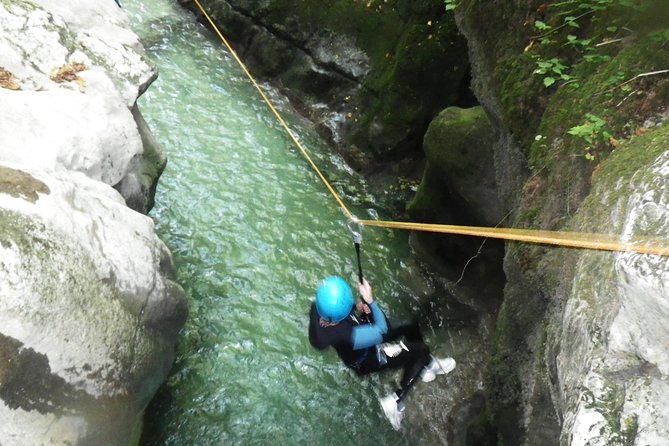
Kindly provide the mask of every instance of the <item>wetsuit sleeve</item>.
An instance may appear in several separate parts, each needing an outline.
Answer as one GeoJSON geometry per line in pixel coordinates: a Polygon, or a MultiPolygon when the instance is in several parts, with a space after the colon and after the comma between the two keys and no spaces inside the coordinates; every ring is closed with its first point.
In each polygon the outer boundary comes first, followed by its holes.
{"type": "Polygon", "coordinates": [[[373,324],[366,324],[354,327],[352,335],[353,350],[361,349],[370,347],[378,344],[383,341],[383,335],[387,333],[388,327],[385,315],[375,302],[369,305],[373,315],[373,324]]]}

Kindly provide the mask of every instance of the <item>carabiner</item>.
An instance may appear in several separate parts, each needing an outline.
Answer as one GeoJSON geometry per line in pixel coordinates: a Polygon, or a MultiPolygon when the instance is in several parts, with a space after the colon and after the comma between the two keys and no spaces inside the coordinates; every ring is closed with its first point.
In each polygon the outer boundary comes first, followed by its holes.
{"type": "Polygon", "coordinates": [[[362,232],[363,224],[355,217],[352,218],[347,221],[347,227],[351,233],[354,244],[362,244],[362,232]]]}

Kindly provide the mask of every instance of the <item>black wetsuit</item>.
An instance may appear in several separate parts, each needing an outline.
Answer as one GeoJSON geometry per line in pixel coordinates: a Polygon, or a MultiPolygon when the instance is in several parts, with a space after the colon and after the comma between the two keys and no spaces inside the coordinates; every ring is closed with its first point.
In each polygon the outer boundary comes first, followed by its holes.
{"type": "MultiPolygon", "coordinates": [[[[352,369],[359,375],[363,375],[388,369],[405,368],[399,388],[396,392],[400,400],[405,397],[408,391],[420,375],[424,367],[430,363],[431,359],[429,348],[425,345],[418,323],[387,323],[387,329],[377,339],[373,345],[367,345],[373,342],[366,332],[363,336],[357,336],[365,328],[358,318],[353,314],[335,325],[323,326],[314,302],[310,308],[309,341],[315,349],[323,350],[331,346],[335,349],[345,365],[352,369]],[[393,357],[387,356],[381,351],[377,352],[376,344],[398,340],[403,337],[407,350],[403,349],[399,354],[393,357]]],[[[372,312],[377,316],[383,317],[385,322],[385,315],[376,304],[371,304],[377,307],[372,312]]]]}

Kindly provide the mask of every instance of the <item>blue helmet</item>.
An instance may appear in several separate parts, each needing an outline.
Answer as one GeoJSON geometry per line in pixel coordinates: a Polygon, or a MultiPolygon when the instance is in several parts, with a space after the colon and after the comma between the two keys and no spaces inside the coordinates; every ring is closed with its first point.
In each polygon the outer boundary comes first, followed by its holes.
{"type": "Polygon", "coordinates": [[[327,321],[333,323],[338,323],[350,314],[354,306],[354,299],[351,289],[344,279],[336,276],[332,276],[325,279],[318,288],[316,294],[316,308],[320,316],[327,321]]]}

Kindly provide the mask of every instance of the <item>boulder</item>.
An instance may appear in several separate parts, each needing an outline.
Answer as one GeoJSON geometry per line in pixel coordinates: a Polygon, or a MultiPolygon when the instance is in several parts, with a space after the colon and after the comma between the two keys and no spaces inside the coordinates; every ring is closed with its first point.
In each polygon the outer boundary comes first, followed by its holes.
{"type": "Polygon", "coordinates": [[[0,278],[0,358],[0,416],[4,421],[0,427],[0,442],[5,446],[32,444],[88,444],[127,445],[141,418],[142,411],[168,372],[171,365],[176,334],[184,322],[186,313],[183,291],[174,281],[174,269],[169,251],[156,235],[151,219],[128,208],[115,190],[80,173],[62,170],[46,172],[36,168],[15,167],[5,164],[0,167],[0,278]]]}
{"type": "MultiPolygon", "coordinates": [[[[497,226],[503,218],[497,185],[494,158],[495,132],[482,107],[463,109],[456,107],[449,107],[441,112],[430,124],[424,138],[423,148],[425,153],[426,165],[423,176],[413,199],[406,208],[414,221],[455,225],[482,226],[497,226]]],[[[467,282],[475,284],[479,298],[483,301],[494,301],[499,299],[504,281],[501,265],[503,246],[499,241],[488,240],[483,244],[475,238],[416,232],[411,235],[412,245],[441,272],[454,280],[466,278],[467,282]]]]}
{"type": "Polygon", "coordinates": [[[147,61],[136,35],[128,30],[127,19],[114,2],[100,0],[93,2],[78,1],[65,3],[42,1],[0,2],[0,66],[12,80],[14,89],[0,88],[0,99],[2,105],[0,160],[52,169],[58,166],[84,173],[89,177],[119,188],[133,208],[147,212],[153,199],[150,195],[165,164],[164,156],[156,154],[155,146],[144,147],[142,136],[138,131],[138,112],[132,112],[136,99],[157,76],[156,68],[147,61]],[[137,166],[144,166],[151,175],[144,178],[137,166]]]}
{"type": "Polygon", "coordinates": [[[471,216],[469,223],[490,226],[498,225],[503,216],[497,186],[493,148],[496,141],[495,132],[482,107],[463,109],[456,107],[449,107],[441,112],[430,124],[424,138],[423,147],[427,164],[422,182],[413,201],[409,205],[410,212],[430,221],[448,222],[448,216],[440,217],[440,213],[447,212],[461,214],[451,217],[450,223],[455,224],[465,223],[462,219],[463,213],[471,216]],[[448,190],[454,196],[457,203],[439,201],[437,197],[449,194],[448,190]],[[457,208],[464,208],[459,213],[457,208]]]}

